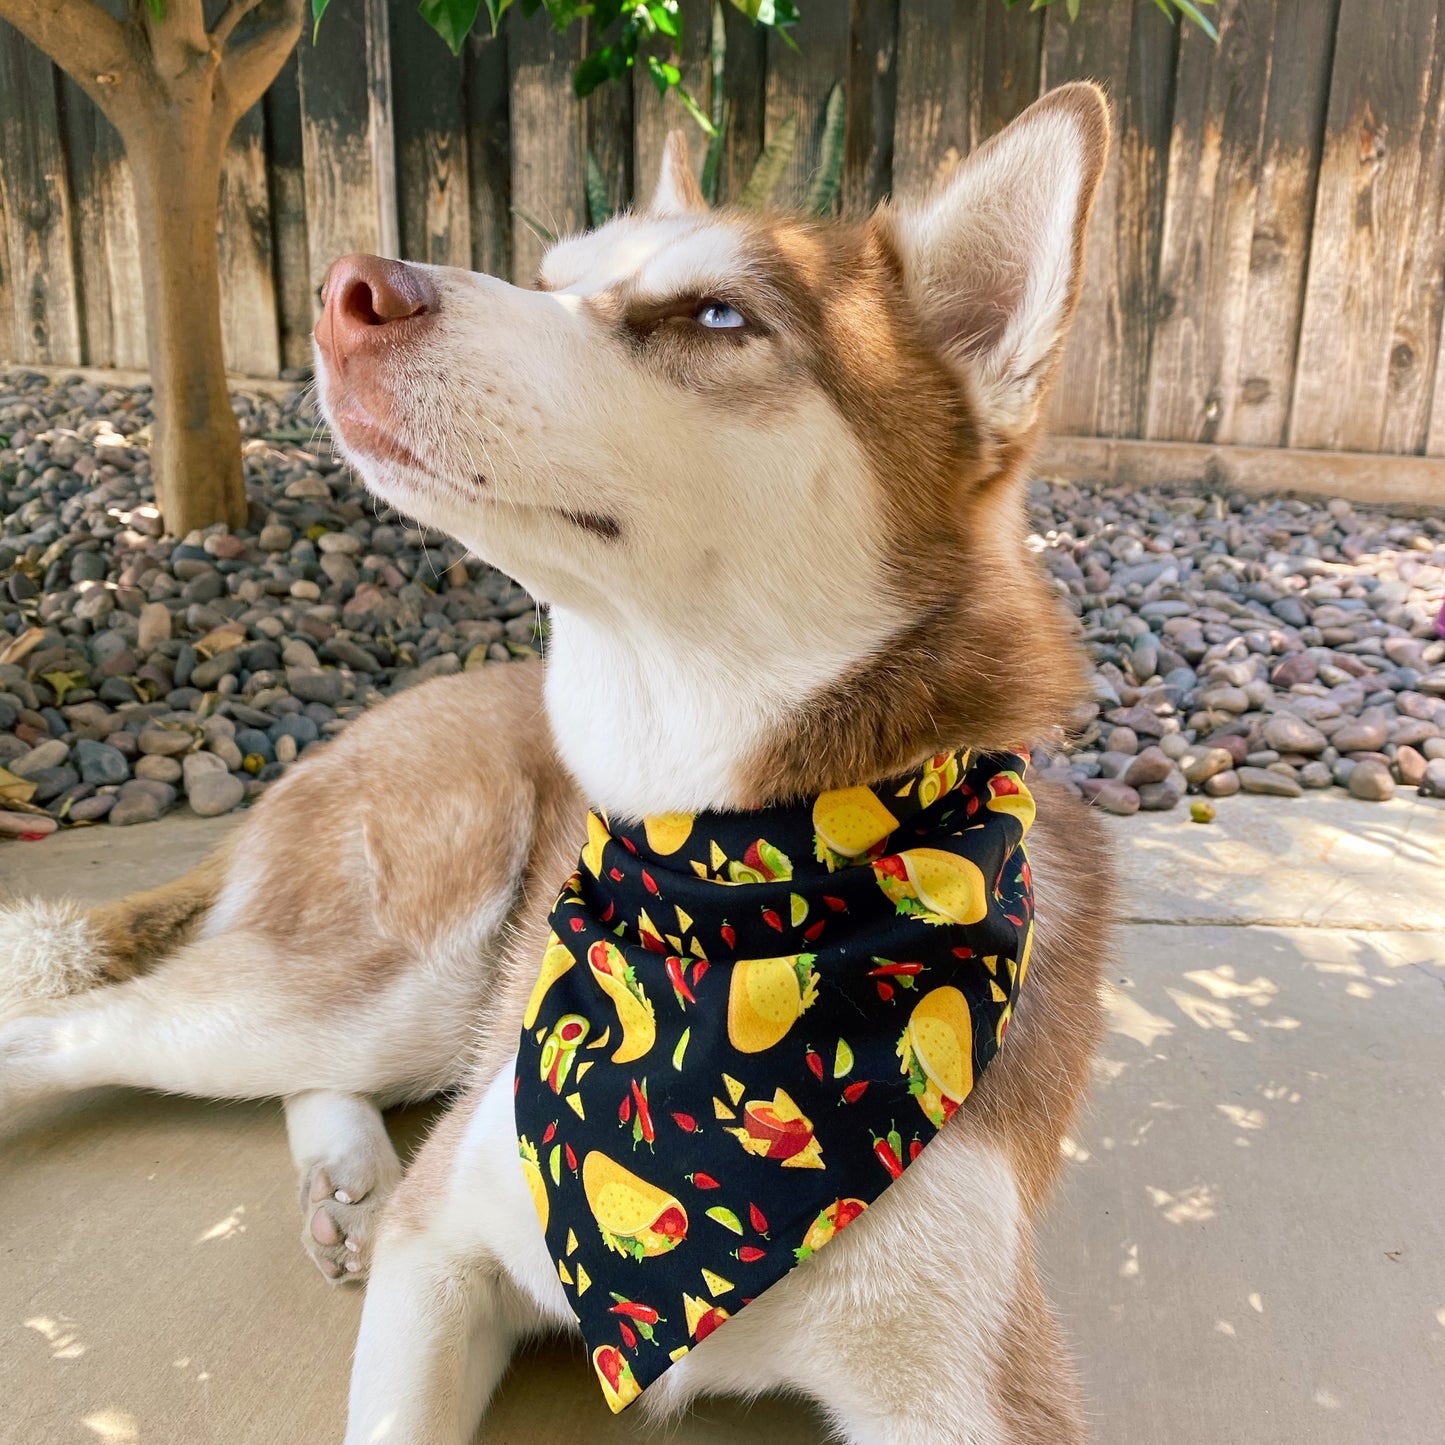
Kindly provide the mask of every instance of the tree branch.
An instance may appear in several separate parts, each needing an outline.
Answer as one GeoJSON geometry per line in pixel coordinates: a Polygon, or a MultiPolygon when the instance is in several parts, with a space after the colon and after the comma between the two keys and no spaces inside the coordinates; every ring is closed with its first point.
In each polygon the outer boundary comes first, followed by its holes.
{"type": "Polygon", "coordinates": [[[225,9],[218,19],[210,34],[211,43],[217,51],[224,51],[231,35],[240,21],[260,4],[262,0],[230,0],[225,9]]]}
{"type": "Polygon", "coordinates": [[[114,122],[118,106],[130,97],[123,82],[130,81],[129,92],[138,91],[137,76],[122,24],[92,0],[0,0],[0,18],[7,20],[76,82],[114,122]]]}
{"type": "Polygon", "coordinates": [[[228,47],[222,57],[219,77],[232,123],[256,103],[274,78],[301,36],[306,0],[258,0],[232,0],[217,27],[218,33],[232,10],[241,10],[231,25],[232,30],[244,14],[265,5],[261,21],[243,40],[228,47]]]}

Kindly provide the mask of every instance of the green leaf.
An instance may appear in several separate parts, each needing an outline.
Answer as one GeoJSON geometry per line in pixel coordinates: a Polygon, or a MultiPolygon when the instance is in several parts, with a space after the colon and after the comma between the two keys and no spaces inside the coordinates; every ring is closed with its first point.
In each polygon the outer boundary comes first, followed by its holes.
{"type": "Polygon", "coordinates": [[[687,88],[678,83],[673,88],[679,100],[702,131],[712,137],[715,133],[715,127],[709,116],[705,113],[687,88]]]}
{"type": "Polygon", "coordinates": [[[796,112],[791,112],[778,126],[771,141],[765,146],[739,198],[738,205],[751,209],[764,209],[781,181],[791,161],[796,144],[798,120],[796,112]]]}
{"type": "MultiPolygon", "coordinates": [[[[317,43],[321,20],[331,0],[312,0],[313,30],[313,45],[317,43]]],[[[163,0],[150,0],[153,11],[158,12],[163,0]]]]}
{"type": "Polygon", "coordinates": [[[652,0],[644,7],[657,32],[661,33],[675,40],[680,38],[681,31],[677,14],[677,0],[652,0]]]}
{"type": "Polygon", "coordinates": [[[614,214],[607,188],[607,182],[593,150],[588,147],[586,159],[585,192],[590,225],[595,228],[604,225],[614,214]]]}
{"type": "Polygon", "coordinates": [[[1071,22],[1077,20],[1080,8],[1080,0],[1067,0],[1067,7],[1069,18],[1071,22]]]}
{"type": "Polygon", "coordinates": [[[670,89],[679,85],[681,78],[681,72],[677,66],[662,60],[654,55],[648,55],[647,60],[648,71],[660,96],[665,96],[670,89]]]}
{"type": "Polygon", "coordinates": [[[148,8],[153,18],[158,22],[164,20],[164,0],[147,0],[148,8]]]}
{"type": "Polygon", "coordinates": [[[553,245],[558,237],[541,223],[520,208],[513,206],[513,213],[546,245],[553,245]]]}
{"type": "Polygon", "coordinates": [[[844,86],[835,82],[826,102],[824,127],[818,168],[811,177],[804,208],[814,215],[825,216],[832,213],[840,189],[844,158],[846,118],[846,104],[844,86]]]}
{"type": "Polygon", "coordinates": [[[421,0],[419,7],[421,15],[449,47],[453,55],[459,55],[476,19],[480,6],[480,0],[421,0]]]}
{"type": "Polygon", "coordinates": [[[512,0],[486,0],[487,7],[493,33],[495,34],[505,13],[510,7],[512,0]]]}
{"type": "Polygon", "coordinates": [[[700,187],[709,204],[716,204],[721,157],[730,123],[731,106],[724,98],[706,153],[700,179],[700,187]]]}
{"type": "MultiPolygon", "coordinates": [[[[1191,0],[1173,0],[1179,10],[1209,35],[1212,40],[1218,43],[1219,35],[1215,25],[1203,15],[1191,0]]],[[[1213,4],[1215,0],[1200,0],[1205,4],[1213,4]]]]}

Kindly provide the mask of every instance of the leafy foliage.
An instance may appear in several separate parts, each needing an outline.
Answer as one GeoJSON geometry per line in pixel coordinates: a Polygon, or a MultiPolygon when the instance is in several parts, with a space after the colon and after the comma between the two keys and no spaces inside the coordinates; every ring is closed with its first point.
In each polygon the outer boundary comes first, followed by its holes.
{"type": "MultiPolygon", "coordinates": [[[[1216,42],[1219,38],[1216,26],[1198,9],[1199,5],[1213,6],[1217,0],[1183,0],[1154,0],[1155,6],[1173,22],[1175,9],[1200,27],[1216,42]]],[[[1077,19],[1081,9],[1081,0],[1065,0],[1068,15],[1071,21],[1077,19]]],[[[1057,0],[1030,0],[1029,9],[1035,11],[1046,8],[1057,0]]],[[[1002,0],[1006,9],[1016,8],[1024,0],[1002,0]]],[[[1096,6],[1105,0],[1090,0],[1096,6]]]]}

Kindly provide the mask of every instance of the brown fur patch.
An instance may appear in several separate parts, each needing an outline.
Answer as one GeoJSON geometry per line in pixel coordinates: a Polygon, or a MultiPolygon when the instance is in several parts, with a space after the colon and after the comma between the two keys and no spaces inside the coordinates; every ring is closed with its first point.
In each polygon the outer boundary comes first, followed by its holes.
{"type": "Polygon", "coordinates": [[[91,910],[87,919],[99,941],[105,978],[120,982],[142,974],[163,957],[191,940],[219,895],[230,861],[230,846],[224,843],[193,870],[170,882],[91,910]]]}

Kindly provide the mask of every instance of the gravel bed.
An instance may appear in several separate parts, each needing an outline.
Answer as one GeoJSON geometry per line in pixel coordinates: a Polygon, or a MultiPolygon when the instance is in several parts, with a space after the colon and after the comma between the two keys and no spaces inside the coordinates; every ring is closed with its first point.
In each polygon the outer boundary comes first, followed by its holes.
{"type": "Polygon", "coordinates": [[[541,618],[528,594],[445,535],[418,527],[374,502],[333,455],[304,392],[280,400],[241,393],[232,398],[243,430],[250,525],[234,533],[219,525],[177,540],[161,536],[146,445],[151,418],[149,390],[0,370],[0,836],[45,834],[60,824],[149,822],[185,798],[198,814],[223,814],[253,798],[289,764],[388,695],[432,677],[538,655],[541,618]]]}
{"type": "MultiPolygon", "coordinates": [[[[0,836],[39,837],[62,825],[149,822],[182,800],[204,815],[242,807],[292,762],[389,694],[431,677],[537,655],[543,622],[529,596],[454,542],[377,505],[333,456],[306,395],[233,397],[245,439],[249,526],[234,533],[217,526],[178,540],[162,537],[148,470],[149,391],[11,369],[0,383],[0,836]]],[[[1033,540],[1094,661],[1093,702],[1079,711],[1070,737],[1045,744],[1038,765],[1099,807],[1118,813],[1175,808],[1192,792],[1197,816],[1239,790],[1291,798],[1308,788],[1344,787],[1357,798],[1384,799],[1401,786],[1445,799],[1445,642],[1436,630],[1445,578],[1445,520],[1405,518],[1345,503],[1037,483],[1030,494],[1033,540]]]]}

